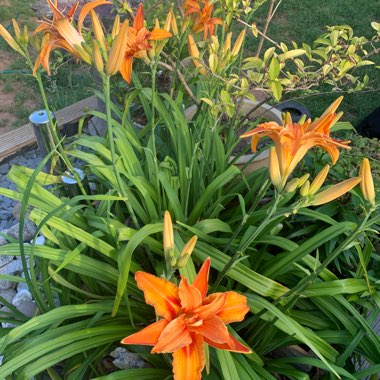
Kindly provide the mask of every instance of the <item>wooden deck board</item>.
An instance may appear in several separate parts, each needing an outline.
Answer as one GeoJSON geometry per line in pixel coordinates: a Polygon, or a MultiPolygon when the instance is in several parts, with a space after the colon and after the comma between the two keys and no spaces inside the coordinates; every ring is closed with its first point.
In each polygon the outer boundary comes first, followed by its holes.
{"type": "MultiPolygon", "coordinates": [[[[36,141],[34,134],[33,128],[29,123],[23,126],[2,135],[0,135],[0,162],[13,155],[23,149],[34,144],[36,141]]],[[[97,107],[97,101],[96,96],[92,96],[58,111],[55,114],[57,119],[58,127],[61,127],[67,124],[76,122],[90,110],[95,110],[97,107]]]]}

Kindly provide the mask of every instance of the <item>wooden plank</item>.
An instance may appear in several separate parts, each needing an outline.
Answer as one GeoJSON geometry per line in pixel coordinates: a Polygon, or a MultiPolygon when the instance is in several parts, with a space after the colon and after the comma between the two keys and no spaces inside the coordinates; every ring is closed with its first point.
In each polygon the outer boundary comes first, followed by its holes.
{"type": "MultiPolygon", "coordinates": [[[[28,124],[8,132],[0,136],[0,162],[8,157],[13,155],[23,149],[36,143],[33,127],[29,124],[28,124]]],[[[88,111],[97,109],[97,101],[96,96],[92,96],[58,111],[55,113],[58,125],[59,128],[67,124],[74,123],[84,116],[88,111]]]]}

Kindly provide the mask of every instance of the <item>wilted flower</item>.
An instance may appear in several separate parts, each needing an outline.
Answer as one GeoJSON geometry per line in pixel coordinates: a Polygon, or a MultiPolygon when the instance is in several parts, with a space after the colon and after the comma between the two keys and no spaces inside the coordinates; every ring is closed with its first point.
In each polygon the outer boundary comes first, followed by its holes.
{"type": "Polygon", "coordinates": [[[146,302],[154,307],[157,316],[163,318],[148,326],[139,332],[123,339],[120,343],[127,344],[137,344],[154,346],[151,353],[173,353],[173,371],[175,380],[182,380],[191,378],[193,380],[201,379],[201,373],[205,364],[204,343],[216,348],[247,354],[252,351],[236,340],[228,331],[226,324],[242,321],[249,310],[246,297],[235,292],[215,293],[207,296],[210,264],[210,257],[204,263],[193,283],[189,284],[188,280],[182,277],[178,287],[169,281],[144,272],[136,272],[135,277],[138,286],[144,293],[146,302]]]}
{"type": "Polygon", "coordinates": [[[134,19],[133,26],[128,29],[128,34],[127,47],[125,55],[121,65],[120,71],[125,81],[131,83],[133,60],[135,58],[142,58],[148,61],[147,52],[148,50],[153,49],[149,41],[163,40],[172,36],[172,34],[166,30],[156,28],[150,31],[144,26],[144,19],[143,6],[141,3],[134,19]]]}
{"type": "Polygon", "coordinates": [[[256,151],[257,144],[261,137],[267,136],[274,141],[281,179],[280,188],[284,187],[289,176],[310,148],[317,146],[328,152],[334,165],[339,156],[338,147],[348,149],[348,145],[349,141],[341,141],[330,138],[330,128],[338,121],[342,114],[334,114],[337,108],[342,100],[341,96],[327,109],[321,117],[313,122],[310,119],[304,122],[297,123],[293,123],[290,114],[285,114],[284,119],[284,125],[280,126],[275,122],[269,122],[258,125],[257,127],[241,136],[243,138],[252,137],[251,146],[253,151],[256,151]]]}
{"type": "Polygon", "coordinates": [[[78,29],[74,28],[73,21],[74,15],[79,3],[77,3],[70,9],[66,16],[58,9],[58,3],[56,0],[53,4],[52,0],[46,0],[53,13],[53,20],[46,20],[40,21],[40,25],[36,28],[34,33],[44,32],[43,43],[34,67],[34,74],[41,64],[50,75],[49,63],[49,59],[51,51],[57,48],[62,48],[78,58],[90,64],[91,64],[92,60],[91,54],[81,45],[85,42],[81,32],[81,25],[84,19],[90,11],[100,5],[111,3],[109,1],[101,0],[95,0],[85,5],[80,12],[78,23],[78,29]]]}

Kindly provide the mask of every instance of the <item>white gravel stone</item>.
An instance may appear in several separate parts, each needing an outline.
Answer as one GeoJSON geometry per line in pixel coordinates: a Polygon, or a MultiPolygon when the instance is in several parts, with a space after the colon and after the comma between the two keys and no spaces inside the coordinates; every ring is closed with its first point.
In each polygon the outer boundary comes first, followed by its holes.
{"type": "MultiPolygon", "coordinates": [[[[45,245],[46,239],[43,235],[41,235],[36,238],[35,245],[41,246],[45,245]]],[[[33,241],[33,240],[31,240],[30,242],[32,245],[33,241]]]]}
{"type": "Polygon", "coordinates": [[[6,255],[8,256],[0,256],[0,268],[9,263],[14,259],[14,256],[10,256],[6,255]]]}
{"type": "Polygon", "coordinates": [[[37,307],[35,303],[33,301],[30,301],[26,302],[21,302],[17,307],[18,310],[28,317],[34,317],[36,314],[37,307]]]}
{"type": "MultiPolygon", "coordinates": [[[[16,290],[12,289],[7,289],[3,290],[0,290],[0,296],[7,301],[7,302],[12,303],[13,298],[16,296],[16,290]]],[[[0,305],[3,305],[2,300],[1,298],[0,301],[0,305]]]]}
{"type": "MultiPolygon", "coordinates": [[[[0,268],[0,275],[18,275],[22,272],[22,268],[23,269],[21,260],[13,260],[4,266],[0,268]]],[[[13,288],[16,286],[16,282],[15,282],[8,280],[1,280],[0,278],[0,290],[3,290],[13,288]]]]}
{"type": "Polygon", "coordinates": [[[29,290],[23,289],[17,293],[12,302],[13,305],[17,307],[21,305],[23,303],[32,301],[32,295],[29,290]]]}
{"type": "Polygon", "coordinates": [[[119,347],[110,353],[110,356],[114,358],[113,364],[118,368],[120,369],[141,368],[145,368],[150,367],[149,364],[144,361],[138,354],[132,353],[121,347],[119,347]]]}

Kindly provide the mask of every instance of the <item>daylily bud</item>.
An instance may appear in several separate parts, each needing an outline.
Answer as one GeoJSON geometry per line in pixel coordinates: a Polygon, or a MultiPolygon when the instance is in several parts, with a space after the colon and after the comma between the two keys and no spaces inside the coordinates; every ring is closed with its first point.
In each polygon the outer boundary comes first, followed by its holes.
{"type": "Polygon", "coordinates": [[[309,195],[310,183],[309,181],[306,181],[302,186],[300,189],[300,192],[301,196],[305,197],[309,195]]]}
{"type": "Polygon", "coordinates": [[[224,41],[222,52],[223,56],[226,56],[231,49],[231,44],[232,32],[229,32],[226,37],[225,42],[224,41]]]}
{"type": "Polygon", "coordinates": [[[209,66],[212,73],[216,73],[217,71],[219,61],[218,57],[215,53],[211,53],[209,56],[209,66]]]}
{"type": "Polygon", "coordinates": [[[171,28],[173,35],[178,35],[178,28],[175,15],[173,11],[172,10],[170,11],[171,17],[171,28]]]}
{"type": "Polygon", "coordinates": [[[282,223],[277,224],[274,228],[273,226],[272,230],[271,228],[270,235],[275,236],[276,236],[280,233],[283,228],[284,227],[282,223]]]}
{"type": "Polygon", "coordinates": [[[329,172],[330,166],[327,164],[318,174],[313,181],[310,186],[309,193],[309,195],[313,195],[317,193],[325,181],[327,176],[329,172]]]}
{"type": "Polygon", "coordinates": [[[282,180],[279,163],[277,154],[275,146],[270,148],[269,161],[269,170],[270,178],[273,184],[278,190],[282,190],[283,186],[282,180]]]}
{"type": "Polygon", "coordinates": [[[93,28],[95,37],[103,54],[105,54],[106,51],[105,38],[102,26],[98,17],[94,10],[90,10],[90,14],[93,28]]]}
{"type": "Polygon", "coordinates": [[[123,24],[119,33],[115,39],[112,46],[106,66],[106,74],[110,76],[114,75],[120,70],[121,64],[124,58],[127,47],[128,31],[129,26],[129,22],[127,19],[123,24]]]}
{"type": "MultiPolygon", "coordinates": [[[[164,28],[166,31],[170,31],[171,27],[171,24],[172,14],[170,11],[167,15],[164,26],[164,28]]],[[[158,27],[159,29],[159,26],[158,27]]]]}
{"type": "Polygon", "coordinates": [[[12,20],[12,21],[15,34],[16,39],[19,43],[21,36],[21,32],[17,22],[13,17],[12,20]]]}
{"type": "Polygon", "coordinates": [[[93,60],[96,68],[99,73],[100,71],[100,73],[104,71],[104,64],[102,56],[100,50],[99,45],[97,41],[94,41],[93,44],[93,60]]]}
{"type": "Polygon", "coordinates": [[[28,29],[26,25],[24,25],[23,35],[22,38],[22,42],[26,45],[28,45],[29,38],[29,34],[28,29]]]}
{"type": "Polygon", "coordinates": [[[163,236],[163,240],[165,259],[167,263],[171,263],[172,259],[174,255],[174,237],[172,221],[169,211],[165,211],[164,217],[163,236]]]}
{"type": "Polygon", "coordinates": [[[199,51],[192,35],[189,34],[188,37],[188,47],[190,55],[194,58],[193,61],[193,63],[196,68],[200,68],[199,72],[203,75],[206,75],[207,72],[204,66],[204,65],[199,62],[199,51]]]}
{"type": "Polygon", "coordinates": [[[362,161],[360,168],[359,174],[361,179],[361,183],[360,183],[363,196],[372,206],[375,206],[375,191],[373,179],[370,166],[369,160],[365,157],[362,161]]]}
{"type": "Polygon", "coordinates": [[[355,177],[332,186],[325,190],[320,193],[318,193],[310,203],[310,205],[315,206],[321,205],[329,202],[339,197],[349,191],[353,188],[360,183],[361,179],[360,177],[355,177]]]}
{"type": "Polygon", "coordinates": [[[114,40],[119,33],[120,31],[120,17],[118,14],[115,18],[112,30],[112,40],[114,40]]]}
{"type": "Polygon", "coordinates": [[[297,178],[295,178],[288,182],[288,183],[285,188],[285,192],[290,193],[294,192],[298,187],[299,181],[301,181],[297,178]]]}
{"type": "Polygon", "coordinates": [[[302,125],[305,123],[306,119],[307,116],[304,114],[303,114],[300,119],[297,123],[297,124],[302,125]]]}
{"type": "Polygon", "coordinates": [[[11,35],[1,23],[0,26],[0,35],[7,43],[10,47],[25,57],[25,54],[19,45],[11,35]]]}
{"type": "Polygon", "coordinates": [[[300,187],[307,181],[310,176],[310,175],[311,174],[307,173],[306,174],[299,178],[298,187],[300,187]]]}
{"type": "Polygon", "coordinates": [[[187,243],[182,250],[178,258],[176,266],[178,267],[176,268],[181,268],[185,266],[193,251],[197,241],[197,236],[193,236],[187,243]]]}
{"type": "Polygon", "coordinates": [[[81,59],[82,60],[88,64],[90,64],[92,63],[91,56],[91,50],[89,46],[85,44],[81,45],[77,45],[75,44],[73,45],[76,52],[80,57],[81,59]]]}
{"type": "Polygon", "coordinates": [[[232,51],[232,56],[234,57],[238,55],[240,51],[241,47],[245,37],[246,30],[244,28],[239,35],[236,41],[232,51]]]}

